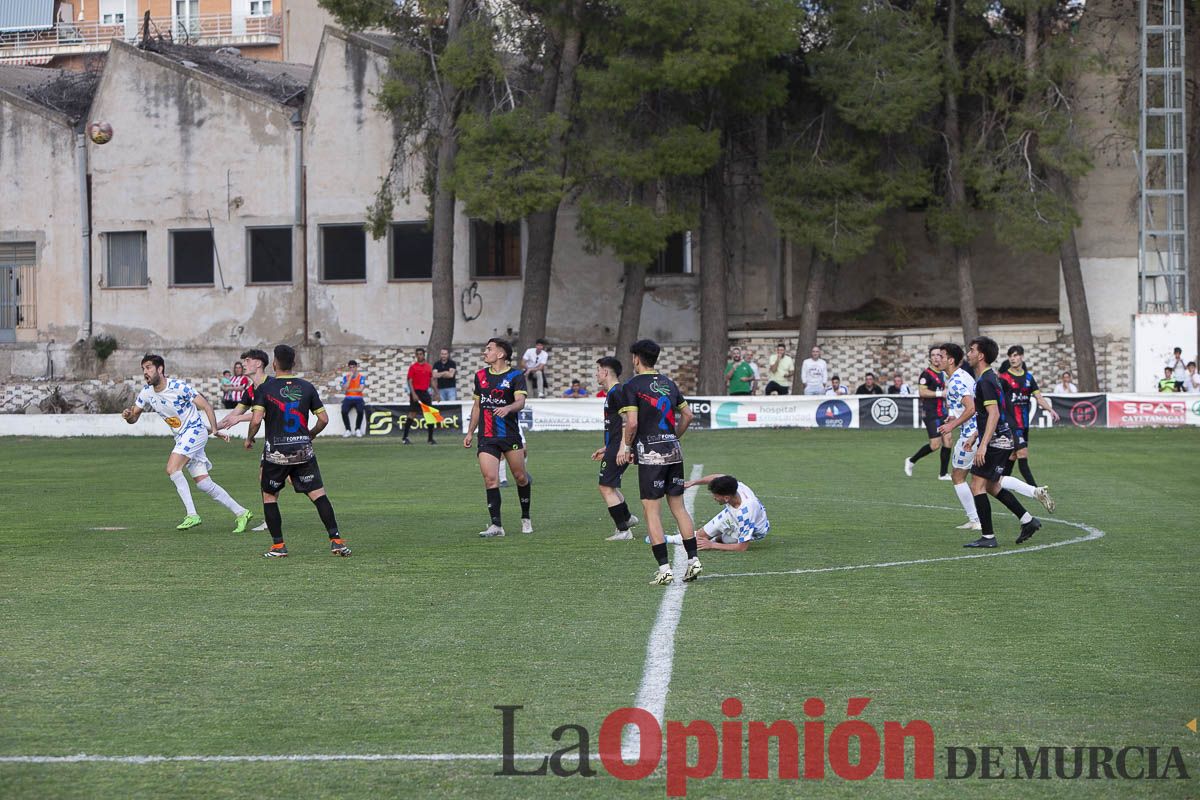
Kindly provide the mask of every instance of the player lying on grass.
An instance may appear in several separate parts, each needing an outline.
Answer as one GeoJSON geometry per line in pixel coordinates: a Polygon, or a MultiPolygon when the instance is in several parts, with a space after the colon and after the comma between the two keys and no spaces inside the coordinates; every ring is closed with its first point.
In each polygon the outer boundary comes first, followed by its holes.
{"type": "MultiPolygon", "coordinates": [[[[748,549],[751,543],[765,538],[771,527],[765,509],[753,491],[749,487],[732,476],[718,473],[685,482],[685,488],[700,485],[707,485],[713,500],[723,506],[722,510],[707,523],[696,531],[698,549],[741,551],[748,549]]],[[[683,542],[680,533],[666,536],[666,542],[677,544],[683,542]]]]}
{"type": "MultiPolygon", "coordinates": [[[[133,425],[147,408],[159,414],[174,433],[175,443],[167,462],[166,471],[185,507],[186,517],[176,529],[185,530],[200,525],[202,521],[195,508],[184,472],[185,468],[200,489],[233,513],[236,519],[235,533],[244,532],[253,513],[239,504],[220,486],[208,477],[212,466],[206,455],[205,448],[211,431],[219,431],[214,410],[208,401],[183,380],[165,377],[165,362],[160,355],[146,354],[140,363],[146,385],[139,393],[133,406],[122,411],[122,418],[133,425]],[[209,421],[206,428],[202,413],[209,421]]],[[[229,435],[217,432],[216,434],[228,442],[229,435]]]]}

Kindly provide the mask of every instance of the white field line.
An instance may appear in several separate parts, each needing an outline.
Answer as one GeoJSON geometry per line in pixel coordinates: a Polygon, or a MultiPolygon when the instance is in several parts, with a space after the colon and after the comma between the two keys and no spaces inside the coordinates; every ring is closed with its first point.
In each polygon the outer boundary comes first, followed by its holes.
{"type": "MultiPolygon", "coordinates": [[[[665,589],[648,642],[642,680],[633,706],[649,711],[661,726],[664,720],[665,706],[673,668],[674,638],[681,614],[684,594],[688,585],[681,580],[687,567],[687,556],[683,545],[676,545],[672,565],[675,581],[665,589]]],[[[637,760],[641,748],[640,729],[635,726],[624,729],[622,737],[622,757],[627,761],[637,760]]],[[[684,506],[689,516],[693,514],[697,485],[684,492],[684,506]]],[[[693,464],[690,479],[695,480],[703,475],[703,464],[693,464]]]]}
{"type": "MultiPolygon", "coordinates": [[[[502,761],[502,754],[434,753],[430,754],[304,754],[282,755],[179,755],[175,756],[155,755],[140,755],[122,756],[79,754],[64,756],[0,756],[0,763],[35,764],[112,763],[127,764],[148,764],[190,762],[238,763],[253,762],[330,762],[339,761],[362,762],[383,761],[422,762],[471,761],[502,761]]],[[[547,757],[543,754],[517,754],[512,757],[518,760],[540,760],[547,757]]]]}
{"type": "MultiPolygon", "coordinates": [[[[1095,540],[1106,536],[1104,531],[1084,523],[1045,517],[1038,517],[1044,522],[1060,524],[1076,528],[1085,531],[1085,535],[1065,540],[1007,550],[998,550],[953,556],[851,565],[778,571],[710,574],[701,576],[701,579],[813,574],[886,568],[992,557],[1010,556],[1040,551],[1095,540]]],[[[909,507],[952,511],[961,510],[948,507],[920,504],[893,504],[909,507]]]]}

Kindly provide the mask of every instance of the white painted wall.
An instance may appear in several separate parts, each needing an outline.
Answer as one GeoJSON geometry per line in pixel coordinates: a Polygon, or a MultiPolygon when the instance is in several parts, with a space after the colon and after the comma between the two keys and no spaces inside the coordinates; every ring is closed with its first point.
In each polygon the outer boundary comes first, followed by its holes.
{"type": "Polygon", "coordinates": [[[17,329],[17,341],[75,341],[82,316],[81,234],[76,139],[67,119],[0,92],[0,242],[37,242],[37,329],[17,329]]]}
{"type": "Polygon", "coordinates": [[[94,102],[93,116],[113,124],[114,140],[102,146],[90,145],[93,194],[93,292],[96,329],[140,346],[207,346],[222,342],[234,349],[267,341],[295,339],[300,335],[303,303],[297,274],[293,286],[249,286],[246,226],[291,224],[293,217],[293,138],[288,109],[225,86],[166,60],[115,41],[94,102]],[[209,228],[211,218],[219,264],[212,287],[170,287],[169,230],[209,228]],[[108,288],[105,281],[107,232],[146,230],[149,284],[146,288],[108,288]]]}

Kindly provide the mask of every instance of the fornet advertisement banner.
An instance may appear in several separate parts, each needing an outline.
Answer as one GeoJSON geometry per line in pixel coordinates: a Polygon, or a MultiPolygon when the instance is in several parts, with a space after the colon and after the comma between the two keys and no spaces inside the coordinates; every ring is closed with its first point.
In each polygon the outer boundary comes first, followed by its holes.
{"type": "MultiPolygon", "coordinates": [[[[402,436],[404,425],[410,414],[409,404],[366,405],[366,436],[402,436]]],[[[435,409],[443,418],[441,423],[427,423],[422,414],[414,415],[413,429],[423,432],[431,425],[437,430],[460,432],[464,430],[469,417],[471,406],[456,402],[434,403],[431,408],[435,409]],[[464,410],[467,416],[464,420],[464,410]]],[[[330,413],[333,418],[337,413],[330,413]]]]}

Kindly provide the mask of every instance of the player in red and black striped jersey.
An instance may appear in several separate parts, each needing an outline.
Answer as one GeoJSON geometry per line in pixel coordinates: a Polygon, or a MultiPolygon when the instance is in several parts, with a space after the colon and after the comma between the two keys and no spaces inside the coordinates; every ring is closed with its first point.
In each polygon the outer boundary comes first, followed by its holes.
{"type": "Polygon", "coordinates": [[[683,455],[679,439],[687,429],[693,417],[690,407],[673,381],[655,369],[660,350],[658,343],[646,339],[635,342],[630,349],[635,374],[624,385],[625,406],[621,410],[625,417],[620,450],[617,457],[617,464],[623,466],[636,460],[638,465],[640,492],[654,557],[660,567],[651,581],[651,585],[668,585],[673,581],[660,514],[660,504],[664,495],[678,527],[688,559],[683,581],[691,582],[701,574],[702,567],[696,555],[694,524],[684,505],[683,455]]]}
{"type": "Polygon", "coordinates": [[[631,515],[624,497],[620,489],[622,476],[628,466],[616,463],[623,439],[623,417],[620,409],[630,406],[619,380],[622,369],[621,362],[614,357],[606,356],[597,360],[596,383],[606,394],[603,412],[604,422],[604,445],[593,452],[591,460],[601,462],[599,477],[599,490],[616,527],[616,532],[606,540],[611,541],[631,540],[630,527],[638,522],[637,517],[631,515]]]}
{"type": "Polygon", "coordinates": [[[530,516],[531,498],[531,483],[525,465],[525,446],[519,425],[518,414],[524,406],[527,393],[524,372],[511,366],[512,345],[505,340],[492,337],[485,346],[482,357],[487,367],[476,372],[474,382],[474,402],[464,442],[464,448],[470,448],[477,428],[479,433],[477,456],[484,483],[490,520],[490,526],[478,535],[485,538],[502,537],[506,534],[501,523],[501,499],[499,475],[499,464],[503,458],[517,483],[523,533],[533,533],[530,516]]]}
{"type": "Polygon", "coordinates": [[[1057,422],[1060,417],[1054,410],[1049,400],[1042,396],[1040,388],[1031,371],[1025,368],[1023,346],[1013,345],[1007,351],[1008,358],[1001,365],[997,374],[1013,406],[1014,418],[1013,422],[1016,433],[1017,443],[1013,458],[1006,468],[1005,475],[1011,474],[1014,463],[1018,465],[1027,483],[1036,487],[1037,483],[1028,464],[1028,446],[1032,415],[1032,405],[1034,401],[1057,422]]]}
{"type": "Polygon", "coordinates": [[[979,438],[976,445],[971,472],[971,491],[981,527],[981,538],[963,545],[970,548],[997,548],[992,521],[989,494],[994,496],[1021,521],[1021,529],[1015,543],[1023,543],[1041,528],[1041,522],[1028,513],[1012,493],[1001,485],[1004,468],[1012,454],[1016,441],[1012,426],[1012,410],[1006,393],[991,366],[998,354],[999,348],[995,341],[987,337],[978,337],[971,341],[967,353],[967,362],[976,376],[975,405],[979,438]]]}
{"type": "Polygon", "coordinates": [[[951,453],[951,436],[939,433],[938,429],[946,420],[946,410],[945,395],[947,374],[952,373],[958,366],[943,363],[948,359],[940,345],[933,345],[928,350],[930,364],[921,374],[918,381],[918,391],[920,398],[921,415],[930,441],[905,461],[904,468],[906,476],[912,476],[914,463],[935,451],[940,451],[940,480],[951,480],[948,473],[951,453]]]}

